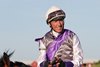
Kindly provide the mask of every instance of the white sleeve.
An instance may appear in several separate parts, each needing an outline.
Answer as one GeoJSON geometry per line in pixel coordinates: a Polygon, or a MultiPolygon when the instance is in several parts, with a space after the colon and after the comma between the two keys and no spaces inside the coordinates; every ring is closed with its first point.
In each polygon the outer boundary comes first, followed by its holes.
{"type": "Polygon", "coordinates": [[[74,64],[74,67],[80,67],[80,66],[83,62],[83,53],[80,42],[77,36],[78,35],[74,35],[73,40],[73,59],[72,63],[74,64]]]}
{"type": "Polygon", "coordinates": [[[38,67],[39,67],[40,63],[45,60],[46,48],[42,41],[40,39],[39,44],[39,48],[40,54],[37,60],[38,64],[38,67]]]}

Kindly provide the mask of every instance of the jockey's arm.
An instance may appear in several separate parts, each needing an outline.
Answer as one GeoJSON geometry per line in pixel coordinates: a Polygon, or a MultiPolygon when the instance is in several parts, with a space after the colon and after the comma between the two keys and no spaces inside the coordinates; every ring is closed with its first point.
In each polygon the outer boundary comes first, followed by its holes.
{"type": "Polygon", "coordinates": [[[38,67],[39,67],[40,63],[44,61],[45,60],[47,60],[45,58],[46,54],[45,56],[46,52],[46,48],[41,40],[39,42],[39,48],[40,54],[37,60],[38,63],[38,67]]]}
{"type": "Polygon", "coordinates": [[[81,47],[80,42],[77,36],[78,35],[74,35],[73,40],[73,59],[72,63],[74,64],[74,67],[80,67],[80,66],[83,62],[83,52],[81,47]]]}

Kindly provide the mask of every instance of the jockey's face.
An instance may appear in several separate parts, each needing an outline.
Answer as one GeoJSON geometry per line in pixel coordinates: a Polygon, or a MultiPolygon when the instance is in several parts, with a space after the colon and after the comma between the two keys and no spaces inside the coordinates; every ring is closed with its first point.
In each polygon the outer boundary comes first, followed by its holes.
{"type": "Polygon", "coordinates": [[[58,20],[56,21],[52,21],[50,22],[50,26],[55,32],[59,33],[63,31],[64,27],[64,21],[62,20],[58,20]]]}

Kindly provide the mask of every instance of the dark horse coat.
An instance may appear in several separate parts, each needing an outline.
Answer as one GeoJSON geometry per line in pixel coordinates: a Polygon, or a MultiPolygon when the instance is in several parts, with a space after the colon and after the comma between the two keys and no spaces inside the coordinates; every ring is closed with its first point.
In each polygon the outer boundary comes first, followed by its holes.
{"type": "Polygon", "coordinates": [[[14,52],[14,51],[9,54],[7,54],[8,52],[9,51],[5,52],[4,52],[2,57],[1,55],[0,62],[0,67],[32,67],[29,65],[27,65],[22,62],[15,61],[15,62],[10,61],[10,58],[14,52]]]}

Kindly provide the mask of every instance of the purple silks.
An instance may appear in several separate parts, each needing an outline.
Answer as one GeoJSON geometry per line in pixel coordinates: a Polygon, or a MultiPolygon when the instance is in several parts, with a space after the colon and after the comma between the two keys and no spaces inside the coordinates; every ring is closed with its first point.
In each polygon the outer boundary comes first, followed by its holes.
{"type": "Polygon", "coordinates": [[[46,52],[47,57],[49,60],[53,60],[54,56],[56,52],[59,48],[64,40],[68,35],[68,30],[64,30],[64,33],[60,34],[52,43],[50,43],[46,52]]]}

